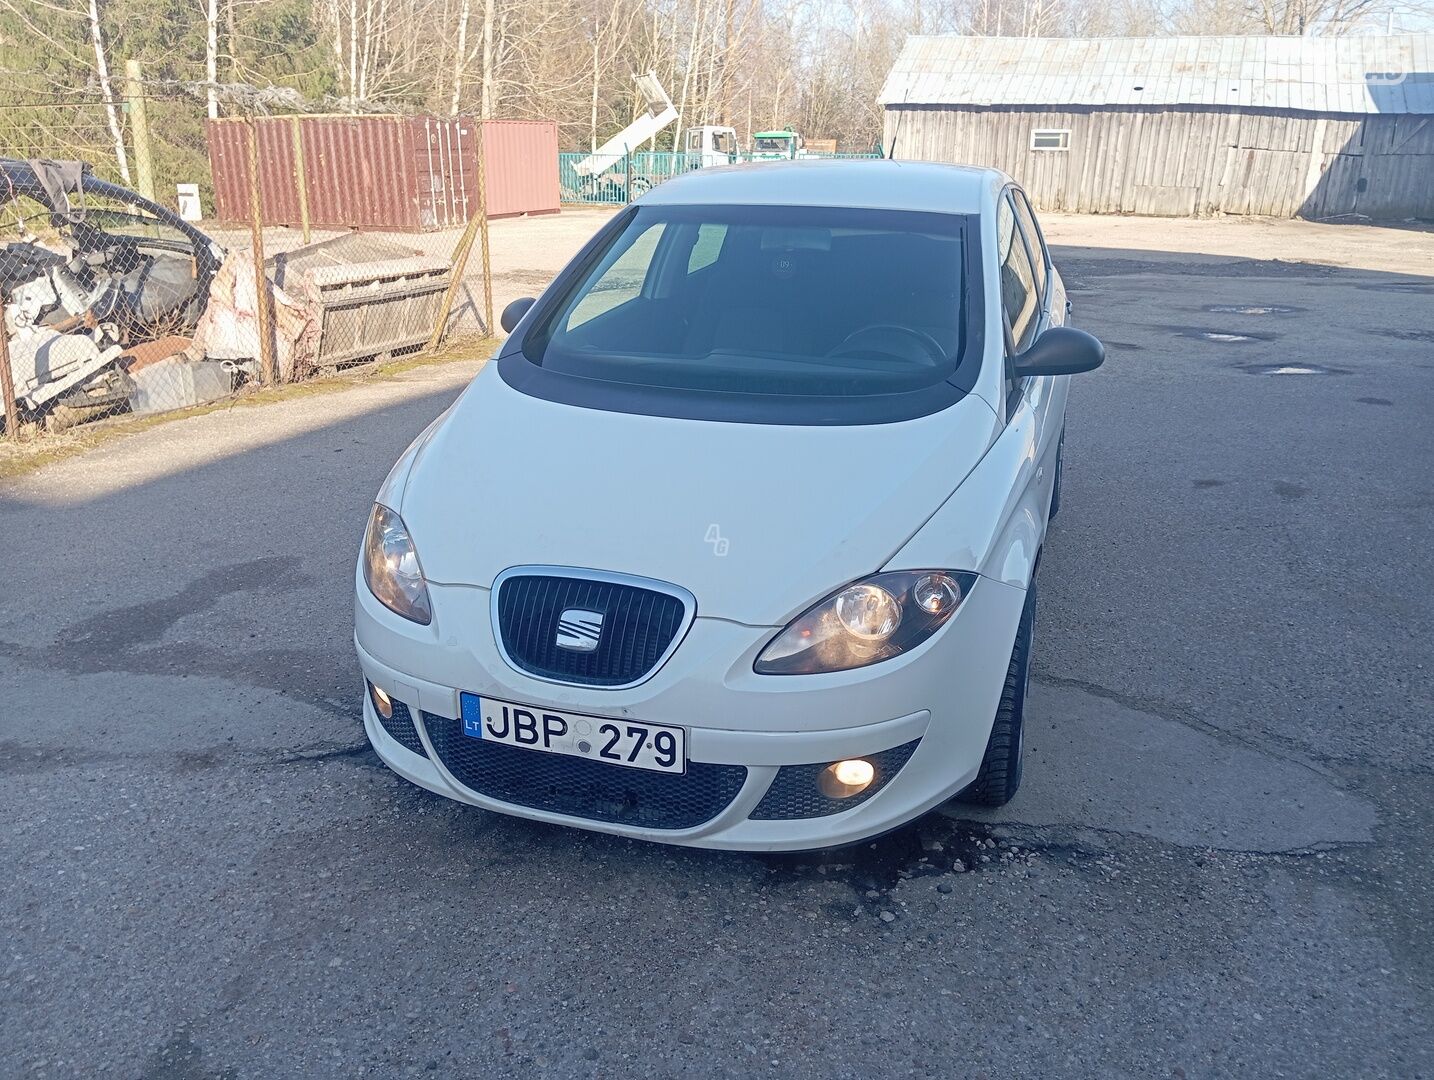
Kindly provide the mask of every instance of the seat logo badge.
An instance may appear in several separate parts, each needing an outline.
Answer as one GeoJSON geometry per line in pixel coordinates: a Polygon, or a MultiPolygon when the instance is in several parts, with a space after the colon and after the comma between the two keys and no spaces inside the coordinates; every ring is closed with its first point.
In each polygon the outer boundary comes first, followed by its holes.
{"type": "Polygon", "coordinates": [[[592,652],[597,648],[601,634],[604,617],[603,613],[584,609],[569,608],[563,610],[559,618],[555,643],[557,647],[578,652],[592,652]]]}

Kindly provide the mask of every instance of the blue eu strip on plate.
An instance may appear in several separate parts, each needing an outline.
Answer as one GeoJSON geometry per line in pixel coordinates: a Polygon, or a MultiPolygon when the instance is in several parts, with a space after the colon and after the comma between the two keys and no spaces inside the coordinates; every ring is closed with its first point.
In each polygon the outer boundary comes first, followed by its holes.
{"type": "Polygon", "coordinates": [[[464,692],[460,694],[460,702],[463,734],[476,738],[482,738],[481,700],[478,695],[464,692]]]}

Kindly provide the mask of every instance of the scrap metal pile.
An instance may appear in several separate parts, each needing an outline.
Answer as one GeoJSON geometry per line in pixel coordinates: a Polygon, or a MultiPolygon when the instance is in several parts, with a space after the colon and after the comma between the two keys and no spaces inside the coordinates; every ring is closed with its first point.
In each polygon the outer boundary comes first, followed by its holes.
{"type": "MultiPolygon", "coordinates": [[[[225,256],[221,249],[176,214],[129,191],[95,178],[78,162],[0,160],[0,223],[16,239],[0,248],[0,292],[18,417],[61,428],[92,417],[130,409],[140,412],[173,406],[176,369],[171,357],[188,366],[203,362],[183,355],[194,328],[207,303],[210,284],[225,256]]],[[[232,386],[233,373],[185,367],[185,378],[226,394],[232,386]]]]}
{"type": "MultiPolygon", "coordinates": [[[[262,335],[252,254],[244,249],[228,253],[179,215],[129,190],[98,179],[80,162],[0,159],[0,239],[0,300],[17,416],[11,417],[0,393],[0,415],[8,431],[16,421],[59,430],[84,421],[123,412],[142,414],[169,410],[221,398],[257,376],[262,335]]],[[[385,241],[347,234],[269,259],[265,265],[267,332],[276,366],[271,376],[281,382],[418,347],[428,338],[452,273],[449,263],[385,241]]]]}

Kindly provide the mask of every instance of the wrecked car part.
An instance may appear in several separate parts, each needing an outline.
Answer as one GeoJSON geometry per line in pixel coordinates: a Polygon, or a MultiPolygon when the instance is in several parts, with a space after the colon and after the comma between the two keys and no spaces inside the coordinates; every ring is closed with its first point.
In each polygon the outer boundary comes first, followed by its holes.
{"type": "Polygon", "coordinates": [[[182,355],[171,357],[132,373],[133,389],[129,397],[129,408],[136,414],[156,413],[197,405],[229,395],[234,390],[234,374],[231,366],[221,362],[191,360],[182,355]]]}
{"type": "Polygon", "coordinates": [[[15,397],[22,407],[35,411],[93,377],[117,359],[121,351],[118,345],[100,346],[91,336],[81,333],[61,334],[44,327],[27,326],[10,335],[9,348],[15,397]]]}
{"type": "Polygon", "coordinates": [[[46,417],[46,428],[53,432],[63,431],[82,423],[128,410],[134,387],[133,381],[117,364],[108,367],[79,388],[60,397],[46,417]]]}
{"type": "Polygon", "coordinates": [[[132,374],[152,365],[188,350],[192,344],[192,339],[184,336],[170,335],[128,348],[120,359],[125,370],[132,374]]]}
{"type": "MultiPolygon", "coordinates": [[[[131,369],[157,365],[185,348],[207,304],[210,286],[225,254],[209,238],[169,210],[133,192],[93,177],[81,162],[0,160],[0,202],[14,210],[22,238],[0,249],[0,286],[9,297],[1,319],[8,342],[17,404],[22,415],[29,413],[56,429],[125,409],[137,398],[149,409],[164,395],[156,386],[141,390],[132,379],[131,369]],[[59,251],[46,239],[55,229],[68,250],[59,251]]],[[[211,365],[223,375],[183,375],[169,396],[182,404],[209,397],[211,386],[232,386],[236,375],[211,365]]]]}

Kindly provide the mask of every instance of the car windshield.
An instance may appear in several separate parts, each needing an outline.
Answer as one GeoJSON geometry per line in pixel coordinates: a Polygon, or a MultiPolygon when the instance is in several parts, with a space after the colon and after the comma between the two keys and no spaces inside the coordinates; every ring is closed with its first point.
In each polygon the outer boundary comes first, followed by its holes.
{"type": "Polygon", "coordinates": [[[925,389],[950,378],[960,362],[966,335],[964,216],[845,208],[744,206],[654,206],[637,208],[523,342],[527,359],[550,371],[633,386],[742,394],[847,397],[905,393],[925,389]]]}
{"type": "Polygon", "coordinates": [[[760,151],[783,151],[789,149],[789,139],[785,137],[769,136],[754,139],[756,149],[760,151]]]}

